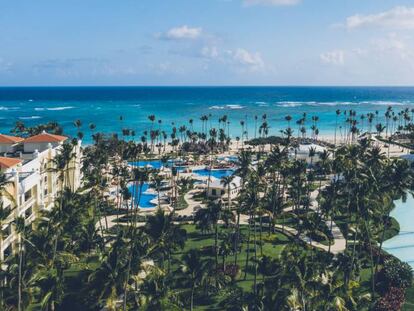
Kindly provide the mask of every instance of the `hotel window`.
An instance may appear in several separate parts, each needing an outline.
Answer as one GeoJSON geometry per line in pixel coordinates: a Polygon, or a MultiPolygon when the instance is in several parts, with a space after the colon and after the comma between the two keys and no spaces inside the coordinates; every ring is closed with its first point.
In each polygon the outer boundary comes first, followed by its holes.
{"type": "Polygon", "coordinates": [[[6,238],[11,235],[12,231],[11,233],[11,224],[8,224],[3,231],[3,234],[5,238],[6,238]]]}
{"type": "Polygon", "coordinates": [[[11,205],[8,205],[4,207],[4,212],[7,216],[11,211],[11,205]]]}
{"type": "Polygon", "coordinates": [[[217,192],[216,193],[216,189],[212,189],[212,195],[215,196],[216,196],[217,192]]]}
{"type": "Polygon", "coordinates": [[[46,196],[48,193],[48,189],[46,187],[44,190],[44,195],[46,196]]]}
{"type": "Polygon", "coordinates": [[[25,212],[25,218],[29,218],[32,214],[32,208],[28,208],[25,212]]]}
{"type": "Polygon", "coordinates": [[[24,197],[24,201],[26,202],[31,199],[32,195],[32,194],[31,190],[29,190],[25,192],[24,197]]]}
{"type": "Polygon", "coordinates": [[[12,247],[10,244],[4,251],[4,258],[5,258],[9,257],[12,253],[12,247]]]}
{"type": "Polygon", "coordinates": [[[223,190],[221,190],[221,195],[224,195],[225,193],[225,191],[223,190]]]}

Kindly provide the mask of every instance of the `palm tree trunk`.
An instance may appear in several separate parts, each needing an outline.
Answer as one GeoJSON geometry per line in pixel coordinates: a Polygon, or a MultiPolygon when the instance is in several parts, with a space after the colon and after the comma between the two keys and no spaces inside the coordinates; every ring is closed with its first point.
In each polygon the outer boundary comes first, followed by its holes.
{"type": "Polygon", "coordinates": [[[218,267],[218,222],[216,222],[215,227],[215,258],[216,270],[218,267]]]}
{"type": "Polygon", "coordinates": [[[237,211],[237,218],[236,231],[236,235],[234,243],[234,253],[235,257],[234,260],[234,264],[237,265],[238,250],[238,246],[240,230],[240,213],[241,212],[237,211]]]}
{"type": "MultiPolygon", "coordinates": [[[[379,254],[376,260],[375,267],[375,274],[373,275],[376,275],[378,271],[379,262],[381,257],[382,248],[385,236],[386,229],[386,225],[384,223],[383,228],[381,235],[381,238],[379,246],[379,250],[378,254],[379,254]]],[[[389,216],[390,212],[388,212],[387,215],[387,221],[389,221],[389,216]]]]}
{"type": "Polygon", "coordinates": [[[130,275],[132,259],[133,251],[133,247],[136,240],[137,242],[137,230],[136,226],[137,224],[137,220],[138,208],[142,193],[142,183],[139,188],[138,201],[137,206],[134,212],[133,226],[133,230],[131,236],[131,246],[129,251],[128,264],[127,272],[124,287],[124,288],[123,311],[126,311],[127,296],[128,290],[128,284],[130,275]]]}
{"type": "Polygon", "coordinates": [[[244,279],[246,280],[247,276],[247,270],[249,262],[250,243],[251,231],[251,225],[250,225],[252,217],[251,212],[250,214],[248,224],[248,236],[246,252],[245,269],[244,279]]]}
{"type": "Polygon", "coordinates": [[[193,311],[194,299],[195,284],[193,282],[193,285],[191,291],[191,296],[190,307],[190,311],[193,311]]]}
{"type": "Polygon", "coordinates": [[[254,264],[255,268],[254,279],[254,294],[257,295],[257,274],[258,270],[257,259],[257,240],[256,235],[257,237],[256,230],[256,221],[254,216],[253,215],[254,227],[253,225],[254,230],[253,234],[254,244],[254,264]]]}
{"type": "Polygon", "coordinates": [[[370,256],[371,265],[370,270],[371,268],[371,285],[372,297],[375,297],[375,283],[374,266],[373,249],[372,251],[371,235],[368,226],[367,219],[364,219],[364,225],[368,240],[370,256]]]}

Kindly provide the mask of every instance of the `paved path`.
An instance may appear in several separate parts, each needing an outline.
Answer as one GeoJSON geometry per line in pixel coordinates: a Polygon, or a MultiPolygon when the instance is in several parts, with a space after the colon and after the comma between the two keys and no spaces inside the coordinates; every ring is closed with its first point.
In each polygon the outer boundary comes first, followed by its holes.
{"type": "Polygon", "coordinates": [[[190,216],[195,212],[194,209],[195,208],[199,206],[202,207],[206,207],[202,203],[195,200],[194,199],[194,195],[199,193],[203,191],[199,189],[192,189],[184,195],[184,199],[188,205],[187,208],[180,210],[175,211],[175,214],[179,216],[190,216]]]}

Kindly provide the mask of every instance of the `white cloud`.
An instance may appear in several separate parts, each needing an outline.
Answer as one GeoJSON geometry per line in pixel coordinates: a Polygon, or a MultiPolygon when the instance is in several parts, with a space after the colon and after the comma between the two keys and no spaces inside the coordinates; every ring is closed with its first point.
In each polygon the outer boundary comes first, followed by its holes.
{"type": "Polygon", "coordinates": [[[264,66],[264,62],[261,56],[258,52],[253,53],[241,48],[239,48],[234,51],[228,51],[228,52],[232,57],[235,62],[239,64],[247,67],[252,70],[259,70],[263,68],[264,66]]]}
{"type": "Polygon", "coordinates": [[[6,72],[10,71],[11,68],[13,64],[12,63],[7,61],[0,57],[0,72],[6,72]]]}
{"type": "Polygon", "coordinates": [[[358,14],[348,17],[344,26],[349,29],[363,28],[366,27],[379,27],[401,29],[414,29],[414,7],[412,8],[407,7],[403,6],[399,6],[387,11],[376,14],[366,15],[358,14]]]}
{"type": "Polygon", "coordinates": [[[339,65],[344,65],[345,61],[345,52],[342,50],[334,50],[332,51],[331,51],[320,54],[320,58],[322,62],[326,64],[339,65]]]}
{"type": "Polygon", "coordinates": [[[408,65],[414,65],[414,50],[406,41],[411,41],[398,36],[398,35],[394,34],[390,34],[385,38],[377,39],[372,41],[371,44],[373,48],[377,55],[381,55],[388,58],[395,58],[405,62],[408,65]]]}
{"type": "Polygon", "coordinates": [[[215,46],[205,46],[201,49],[200,54],[201,56],[208,59],[216,59],[219,55],[218,48],[215,46]]]}
{"type": "Polygon", "coordinates": [[[302,1],[300,0],[244,0],[243,3],[246,6],[262,5],[273,6],[287,6],[299,4],[302,1]]]}
{"type": "Polygon", "coordinates": [[[186,25],[183,25],[183,26],[171,28],[166,32],[158,35],[159,38],[169,40],[193,40],[199,38],[202,34],[202,28],[194,27],[190,27],[186,25]]]}

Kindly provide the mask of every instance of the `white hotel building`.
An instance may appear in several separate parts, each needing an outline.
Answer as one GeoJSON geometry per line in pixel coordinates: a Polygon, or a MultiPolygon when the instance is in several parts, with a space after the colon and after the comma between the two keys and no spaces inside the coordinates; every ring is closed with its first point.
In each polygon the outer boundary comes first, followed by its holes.
{"type": "MultiPolygon", "coordinates": [[[[41,210],[49,209],[53,208],[54,201],[57,193],[60,189],[59,172],[54,170],[54,164],[53,160],[58,153],[62,145],[67,140],[66,136],[54,135],[43,132],[43,133],[24,139],[12,136],[0,134],[0,170],[5,176],[7,180],[7,184],[0,194],[0,201],[5,209],[11,212],[6,220],[0,220],[1,231],[0,238],[0,262],[17,250],[18,234],[16,234],[14,226],[14,220],[20,216],[24,216],[27,227],[38,217],[41,210]]],[[[73,146],[73,158],[68,165],[70,184],[71,189],[76,189],[80,186],[81,146],[80,142],[73,146]]]]}

